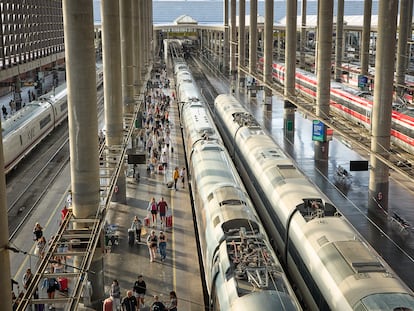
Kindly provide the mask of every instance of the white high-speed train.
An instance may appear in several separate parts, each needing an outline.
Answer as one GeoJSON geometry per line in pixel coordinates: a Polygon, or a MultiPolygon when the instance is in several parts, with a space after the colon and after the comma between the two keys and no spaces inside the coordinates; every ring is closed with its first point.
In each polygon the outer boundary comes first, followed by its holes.
{"type": "Polygon", "coordinates": [[[379,310],[414,310],[414,294],[398,277],[388,265],[338,211],[326,196],[298,169],[296,165],[271,138],[261,128],[254,118],[234,96],[223,94],[216,97],[215,104],[216,122],[226,146],[232,146],[230,152],[260,216],[269,234],[273,238],[277,248],[281,250],[287,269],[311,310],[354,310],[358,311],[379,310]]]}
{"type": "MultiPolygon", "coordinates": [[[[67,103],[67,93],[66,82],[47,94],[40,96],[37,100],[33,101],[28,104],[2,123],[2,132],[5,168],[5,174],[9,172],[28,154],[67,117],[68,108],[67,103]]],[[[97,87],[101,86],[103,82],[103,72],[102,67],[97,67],[97,87]]]]}
{"type": "Polygon", "coordinates": [[[177,97],[179,101],[182,127],[194,206],[200,246],[205,282],[209,296],[208,310],[244,311],[255,310],[302,310],[290,286],[246,191],[223,144],[207,108],[199,96],[198,88],[190,72],[182,62],[176,62],[176,76],[177,97]],[[180,80],[183,75],[187,78],[180,80]]]}

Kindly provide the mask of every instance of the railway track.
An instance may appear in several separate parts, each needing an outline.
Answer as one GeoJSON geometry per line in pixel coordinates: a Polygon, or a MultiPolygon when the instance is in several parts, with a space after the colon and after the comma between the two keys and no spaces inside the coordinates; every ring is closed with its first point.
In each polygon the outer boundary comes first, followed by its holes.
{"type": "MultiPolygon", "coordinates": [[[[51,186],[61,175],[70,161],[69,144],[69,132],[67,120],[59,126],[20,163],[17,168],[8,174],[6,183],[7,187],[7,191],[9,235],[9,241],[12,241],[39,205],[51,186]]],[[[102,116],[103,112],[103,92],[98,92],[98,115],[102,116]]]]}
{"type": "Polygon", "coordinates": [[[17,169],[11,183],[8,183],[8,188],[13,188],[8,197],[8,218],[10,235],[9,240],[12,240],[48,191],[49,188],[69,162],[69,155],[68,134],[67,121],[58,130],[53,133],[48,141],[48,147],[45,151],[41,146],[31,153],[21,168],[22,170],[17,169]],[[31,159],[38,157],[31,163],[31,159]],[[60,135],[63,133],[67,135],[60,135]]]}
{"type": "MultiPolygon", "coordinates": [[[[360,125],[353,123],[339,115],[335,114],[331,113],[331,124],[328,125],[333,129],[336,136],[345,144],[352,148],[360,150],[368,155],[371,151],[371,136],[368,130],[360,125]]],[[[230,85],[229,79],[216,71],[215,67],[211,64],[207,66],[205,61],[201,62],[193,58],[189,62],[193,74],[202,90],[204,90],[203,95],[210,106],[214,102],[214,98],[220,93],[215,86],[210,83],[206,76],[206,72],[222,80],[224,84],[230,85]]],[[[414,166],[410,164],[414,162],[414,155],[409,153],[395,145],[391,143],[391,147],[388,155],[389,159],[385,161],[392,173],[399,176],[397,177],[410,183],[414,181],[414,166]]],[[[295,104],[301,112],[310,116],[315,116],[316,103],[312,99],[301,96],[295,97],[295,104]]],[[[272,91],[283,96],[283,87],[274,83],[272,86],[272,91]]]]}

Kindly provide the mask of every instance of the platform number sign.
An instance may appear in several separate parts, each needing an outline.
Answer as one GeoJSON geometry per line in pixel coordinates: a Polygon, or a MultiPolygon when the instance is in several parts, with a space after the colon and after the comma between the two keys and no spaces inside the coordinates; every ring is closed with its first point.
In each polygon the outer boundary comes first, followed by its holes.
{"type": "Polygon", "coordinates": [[[325,132],[325,126],[323,122],[318,120],[313,120],[312,127],[312,140],[314,141],[318,141],[322,142],[326,141],[325,132]]]}

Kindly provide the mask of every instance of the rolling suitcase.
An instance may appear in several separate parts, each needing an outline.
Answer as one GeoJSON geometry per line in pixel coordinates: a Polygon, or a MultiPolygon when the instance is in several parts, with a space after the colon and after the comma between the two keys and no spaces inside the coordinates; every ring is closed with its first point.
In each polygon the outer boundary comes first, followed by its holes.
{"type": "Polygon", "coordinates": [[[129,246],[133,246],[135,242],[135,230],[130,228],[129,230],[128,228],[128,242],[129,246]]]}
{"type": "Polygon", "coordinates": [[[144,225],[148,227],[150,226],[150,217],[148,216],[147,215],[144,219],[144,225]]]}
{"type": "Polygon", "coordinates": [[[173,218],[172,220],[172,215],[167,215],[166,218],[166,227],[172,227],[172,222],[173,218]]]}
{"type": "Polygon", "coordinates": [[[113,309],[113,302],[112,298],[108,298],[104,300],[103,305],[103,311],[112,311],[113,309]]]}
{"type": "Polygon", "coordinates": [[[59,277],[58,280],[59,286],[59,290],[62,292],[67,292],[68,290],[68,279],[66,278],[59,277]]]}
{"type": "Polygon", "coordinates": [[[173,188],[174,182],[175,181],[171,181],[167,182],[166,186],[167,184],[167,188],[169,188],[169,189],[173,188]]]}

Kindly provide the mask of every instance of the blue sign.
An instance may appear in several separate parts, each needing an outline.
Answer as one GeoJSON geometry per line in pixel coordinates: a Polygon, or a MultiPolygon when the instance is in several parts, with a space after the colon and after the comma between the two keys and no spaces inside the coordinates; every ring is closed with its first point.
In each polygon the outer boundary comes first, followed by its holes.
{"type": "Polygon", "coordinates": [[[361,88],[365,88],[368,84],[368,77],[364,75],[358,75],[358,87],[361,88]]]}
{"type": "Polygon", "coordinates": [[[312,129],[312,140],[315,141],[319,141],[323,142],[326,141],[325,138],[325,126],[323,122],[318,120],[313,120],[312,129]]]}

